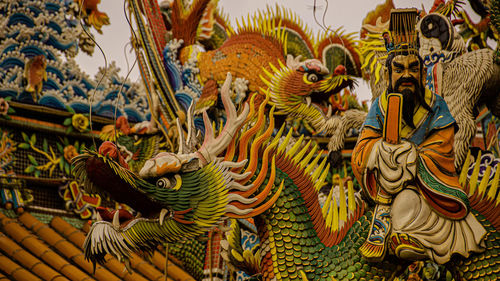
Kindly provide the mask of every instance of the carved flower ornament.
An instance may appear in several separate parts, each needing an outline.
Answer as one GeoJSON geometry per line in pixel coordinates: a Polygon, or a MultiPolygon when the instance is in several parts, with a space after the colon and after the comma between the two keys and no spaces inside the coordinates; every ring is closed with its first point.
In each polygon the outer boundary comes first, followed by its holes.
{"type": "Polygon", "coordinates": [[[64,147],[63,151],[65,160],[69,163],[73,163],[71,161],[73,157],[79,155],[79,154],[76,149],[73,145],[69,145],[65,147],[64,147]]]}
{"type": "Polygon", "coordinates": [[[85,115],[81,114],[74,114],[72,117],[72,126],[77,130],[80,132],[82,132],[86,131],[89,125],[89,121],[87,117],[85,115]]]}
{"type": "Polygon", "coordinates": [[[0,115],[4,115],[3,116],[7,115],[9,109],[9,105],[7,101],[5,99],[1,98],[0,99],[0,115]]]}

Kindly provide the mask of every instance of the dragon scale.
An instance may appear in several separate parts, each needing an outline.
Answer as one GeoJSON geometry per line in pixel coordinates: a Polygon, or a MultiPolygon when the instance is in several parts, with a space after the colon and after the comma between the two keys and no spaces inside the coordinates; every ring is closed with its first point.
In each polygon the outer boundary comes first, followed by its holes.
{"type": "MultiPolygon", "coordinates": [[[[339,280],[391,280],[405,269],[410,263],[391,257],[380,263],[372,263],[363,258],[358,250],[366,238],[372,218],[372,212],[368,211],[364,214],[364,204],[359,204],[349,219],[353,220],[352,225],[345,228],[343,233],[329,233],[328,237],[322,241],[318,234],[319,225],[324,223],[322,215],[315,221],[313,205],[317,204],[317,194],[311,190],[297,176],[295,180],[289,176],[300,174],[301,168],[289,160],[289,156],[278,157],[277,166],[277,178],[285,178],[285,188],[275,204],[267,211],[255,219],[261,244],[261,273],[264,280],[307,280],[339,280]],[[336,238],[336,245],[331,245],[336,238]]],[[[467,259],[456,257],[445,265],[448,270],[463,280],[477,280],[483,278],[496,278],[500,267],[498,256],[495,251],[500,240],[500,235],[486,218],[474,210],[473,212],[487,230],[486,251],[482,253],[473,255],[467,259]]],[[[485,208],[487,204],[478,200],[472,202],[475,208],[485,208]]]]}
{"type": "Polygon", "coordinates": [[[284,63],[284,51],[281,43],[276,39],[263,37],[262,34],[255,32],[246,32],[229,38],[222,46],[216,50],[207,52],[199,53],[198,58],[198,66],[200,70],[200,76],[202,83],[206,83],[210,79],[220,82],[224,81],[227,73],[230,72],[236,77],[242,77],[248,80],[249,89],[251,93],[259,92],[263,89],[267,88],[265,83],[260,79],[259,74],[263,72],[262,69],[273,72],[269,64],[279,65],[284,63]]]}

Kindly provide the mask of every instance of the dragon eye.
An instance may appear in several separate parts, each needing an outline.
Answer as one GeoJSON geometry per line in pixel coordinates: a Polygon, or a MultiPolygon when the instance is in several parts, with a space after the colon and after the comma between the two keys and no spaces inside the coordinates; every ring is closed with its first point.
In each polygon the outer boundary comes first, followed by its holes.
{"type": "Polygon", "coordinates": [[[170,188],[172,185],[171,181],[168,179],[163,177],[159,179],[158,179],[156,183],[156,186],[159,188],[170,188]]]}
{"type": "Polygon", "coordinates": [[[317,82],[319,79],[318,75],[314,74],[315,73],[311,73],[307,75],[307,80],[311,82],[317,82]]]}

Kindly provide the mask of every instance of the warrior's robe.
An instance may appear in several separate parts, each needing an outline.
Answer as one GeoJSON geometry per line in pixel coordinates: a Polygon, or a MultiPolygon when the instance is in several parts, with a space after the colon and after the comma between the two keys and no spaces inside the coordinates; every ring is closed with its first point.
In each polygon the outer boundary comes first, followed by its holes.
{"type": "Polygon", "coordinates": [[[486,231],[469,210],[469,202],[466,194],[462,191],[454,165],[453,141],[456,124],[444,100],[426,89],[425,99],[432,109],[432,113],[419,106],[415,109],[413,120],[416,128],[414,130],[402,121],[401,138],[414,144],[418,152],[416,174],[414,180],[405,187],[394,192],[388,191],[393,197],[389,202],[381,202],[378,195],[383,187],[378,186],[373,171],[367,168],[367,164],[373,149],[382,138],[385,114],[387,105],[387,97],[385,93],[374,101],[368,114],[352,156],[352,166],[354,174],[368,196],[377,203],[391,204],[392,232],[409,234],[420,242],[424,247],[427,255],[439,263],[446,263],[454,252],[467,257],[471,251],[478,252],[483,250],[482,243],[486,231]]]}

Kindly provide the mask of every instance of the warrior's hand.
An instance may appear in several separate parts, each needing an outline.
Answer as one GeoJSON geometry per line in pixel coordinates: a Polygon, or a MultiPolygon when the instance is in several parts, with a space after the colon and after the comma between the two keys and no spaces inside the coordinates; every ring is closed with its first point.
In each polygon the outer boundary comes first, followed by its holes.
{"type": "Polygon", "coordinates": [[[388,193],[395,194],[405,187],[407,183],[413,181],[415,177],[417,169],[417,158],[418,154],[415,146],[413,143],[406,141],[402,141],[398,144],[391,144],[380,139],[373,147],[367,163],[367,169],[373,171],[378,185],[388,193]]]}

